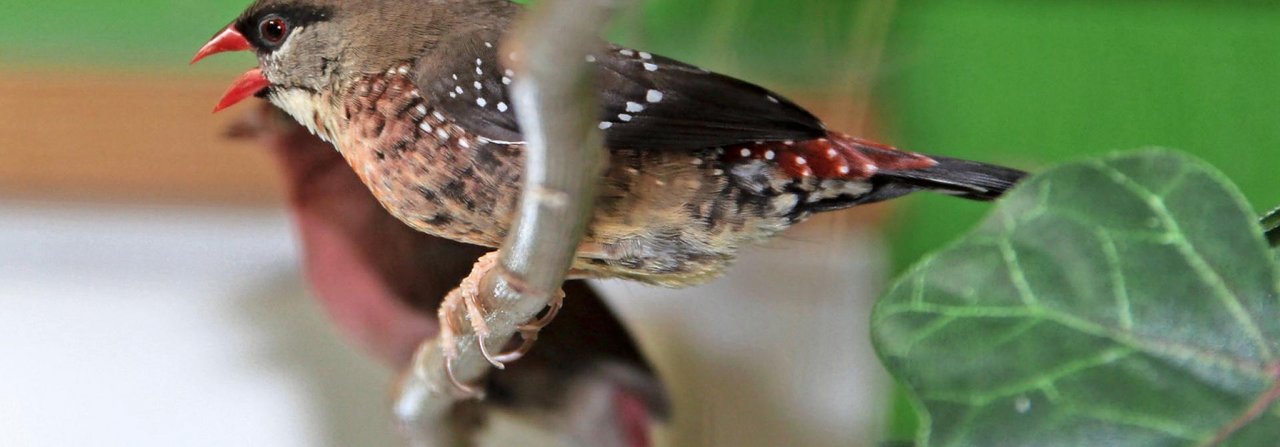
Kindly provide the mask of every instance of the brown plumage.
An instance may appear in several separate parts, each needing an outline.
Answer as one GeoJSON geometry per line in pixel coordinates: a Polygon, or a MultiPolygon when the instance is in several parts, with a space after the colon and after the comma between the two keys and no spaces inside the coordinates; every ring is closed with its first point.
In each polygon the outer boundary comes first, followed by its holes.
{"type": "MultiPolygon", "coordinates": [[[[1018,170],[902,151],[832,131],[805,109],[762,87],[639,50],[606,45],[586,61],[596,67],[601,129],[610,160],[586,235],[577,252],[573,273],[580,277],[623,278],[678,288],[715,278],[733,262],[739,249],[774,235],[814,214],[893,198],[919,190],[931,190],[978,200],[996,198],[1025,175],[1018,170]]],[[[521,55],[500,52],[500,43],[521,8],[506,0],[258,0],[201,50],[195,60],[222,51],[253,50],[261,65],[241,76],[218,105],[219,110],[251,95],[265,97],[337,149],[382,206],[400,221],[421,232],[486,247],[498,247],[515,217],[525,146],[508,90],[517,74],[506,68],[521,55]]],[[[488,335],[473,288],[463,287],[448,296],[444,309],[467,309],[481,340],[488,335]]],[[[456,332],[456,315],[443,321],[444,346],[456,332]]],[[[466,284],[473,284],[484,272],[474,272],[466,284]]],[[[491,361],[512,356],[487,356],[491,361]]]]}
{"type": "MultiPolygon", "coordinates": [[[[591,277],[620,277],[669,286],[685,286],[714,278],[730,264],[740,248],[771,236],[817,212],[838,209],[928,189],[979,199],[994,198],[1024,175],[1015,170],[906,152],[832,132],[808,112],[764,88],[641,51],[612,46],[588,59],[599,68],[602,108],[600,122],[612,161],[575,269],[591,277]]],[[[499,54],[497,46],[520,7],[505,0],[437,0],[426,1],[258,0],[230,26],[260,56],[261,78],[241,86],[269,99],[337,147],[378,200],[399,219],[422,232],[493,248],[503,239],[513,216],[522,166],[523,142],[507,92],[515,74],[504,67],[512,54],[499,54]]]]}

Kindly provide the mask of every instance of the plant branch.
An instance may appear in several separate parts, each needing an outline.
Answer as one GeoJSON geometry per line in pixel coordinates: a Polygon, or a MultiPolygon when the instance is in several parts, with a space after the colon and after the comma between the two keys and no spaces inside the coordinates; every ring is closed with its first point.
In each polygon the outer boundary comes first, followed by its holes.
{"type": "MultiPolygon", "coordinates": [[[[586,56],[604,44],[599,36],[621,0],[542,0],[526,13],[500,50],[509,68],[517,72],[511,93],[525,142],[525,169],[518,215],[499,254],[499,267],[480,280],[479,301],[490,334],[484,340],[488,352],[498,352],[510,342],[520,326],[534,319],[556,297],[571,265],[592,212],[607,156],[598,127],[598,99],[595,93],[595,71],[586,63],[586,56]]],[[[477,337],[460,310],[444,309],[440,318],[457,318],[462,329],[450,347],[445,339],[428,340],[420,351],[414,369],[402,383],[395,410],[413,442],[420,445],[453,445],[465,442],[466,433],[448,432],[450,413],[456,403],[471,396],[459,393],[449,376],[448,367],[458,382],[477,383],[492,368],[480,348],[477,337]],[[457,353],[452,362],[446,365],[446,352],[457,353]]]]}

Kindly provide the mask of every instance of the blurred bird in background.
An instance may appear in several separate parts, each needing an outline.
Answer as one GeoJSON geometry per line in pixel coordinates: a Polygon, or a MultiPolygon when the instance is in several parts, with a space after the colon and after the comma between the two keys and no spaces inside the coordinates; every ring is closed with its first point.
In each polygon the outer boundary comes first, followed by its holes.
{"type": "MultiPolygon", "coordinates": [[[[439,332],[436,310],[443,299],[467,274],[485,249],[420,233],[392,217],[377,202],[338,153],[268,103],[264,103],[235,123],[229,132],[233,137],[256,141],[269,149],[278,163],[285,185],[287,201],[302,247],[305,276],[322,305],[342,331],[385,364],[400,371],[406,370],[418,345],[439,332]]],[[[667,417],[669,404],[663,386],[626,329],[591,287],[578,280],[565,284],[566,299],[574,304],[561,310],[556,323],[539,334],[540,346],[521,361],[488,376],[483,387],[488,399],[459,403],[451,422],[471,433],[479,431],[491,408],[510,410],[580,445],[619,446],[648,446],[650,422],[667,417]]]]}

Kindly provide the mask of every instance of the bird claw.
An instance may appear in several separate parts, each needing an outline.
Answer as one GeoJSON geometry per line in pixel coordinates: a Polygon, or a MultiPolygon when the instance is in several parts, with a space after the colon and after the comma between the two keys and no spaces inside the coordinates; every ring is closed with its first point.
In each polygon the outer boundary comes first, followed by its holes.
{"type": "Polygon", "coordinates": [[[521,345],[517,349],[496,355],[496,360],[506,363],[517,361],[530,352],[538,337],[541,327],[534,327],[530,325],[525,325],[518,328],[522,339],[521,345]]]}
{"type": "Polygon", "coordinates": [[[554,298],[548,304],[548,311],[544,316],[528,324],[521,326],[522,334],[526,329],[531,330],[535,333],[549,325],[554,319],[562,308],[565,296],[564,291],[558,291],[554,298]]]}
{"type": "Polygon", "coordinates": [[[548,305],[548,310],[544,316],[536,320],[517,327],[523,341],[517,349],[496,355],[489,361],[497,363],[510,363],[518,360],[528,353],[532,348],[538,337],[539,332],[553,321],[562,307],[565,295],[562,291],[557,291],[555,297],[548,305]]]}
{"type": "Polygon", "coordinates": [[[452,386],[461,393],[464,398],[474,398],[479,399],[483,398],[483,391],[475,387],[466,384],[458,380],[453,370],[453,360],[457,357],[446,355],[444,363],[445,363],[446,374],[452,386]]]}
{"type": "Polygon", "coordinates": [[[507,362],[510,361],[503,359],[503,354],[495,355],[489,352],[488,345],[487,346],[486,335],[478,334],[477,339],[482,355],[491,365],[500,370],[504,370],[507,362]]]}
{"type": "MultiPolygon", "coordinates": [[[[455,318],[458,301],[466,301],[458,299],[463,290],[459,287],[447,295],[438,312],[438,320],[440,324],[440,339],[446,375],[451,385],[465,398],[482,398],[482,391],[472,386],[465,384],[458,380],[453,368],[453,362],[459,355],[456,342],[457,338],[459,321],[455,318]]],[[[417,369],[425,368],[426,365],[418,361],[417,369]]],[[[425,375],[423,371],[418,370],[418,375],[425,375]]]]}

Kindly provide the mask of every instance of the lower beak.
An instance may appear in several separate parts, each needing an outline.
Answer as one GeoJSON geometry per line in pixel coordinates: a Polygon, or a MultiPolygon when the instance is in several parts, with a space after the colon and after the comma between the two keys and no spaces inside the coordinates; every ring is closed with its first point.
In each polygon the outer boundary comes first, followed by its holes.
{"type": "Polygon", "coordinates": [[[249,97],[253,96],[267,88],[270,84],[259,68],[253,68],[237,78],[223,96],[214,109],[215,113],[232,106],[249,97]]]}
{"type": "MultiPolygon", "coordinates": [[[[218,103],[214,109],[215,113],[231,106],[266,89],[270,84],[259,67],[246,72],[237,78],[218,103]]],[[[191,62],[193,64],[211,55],[226,52],[252,50],[252,45],[232,24],[217,34],[199,50],[191,62]]]]}

